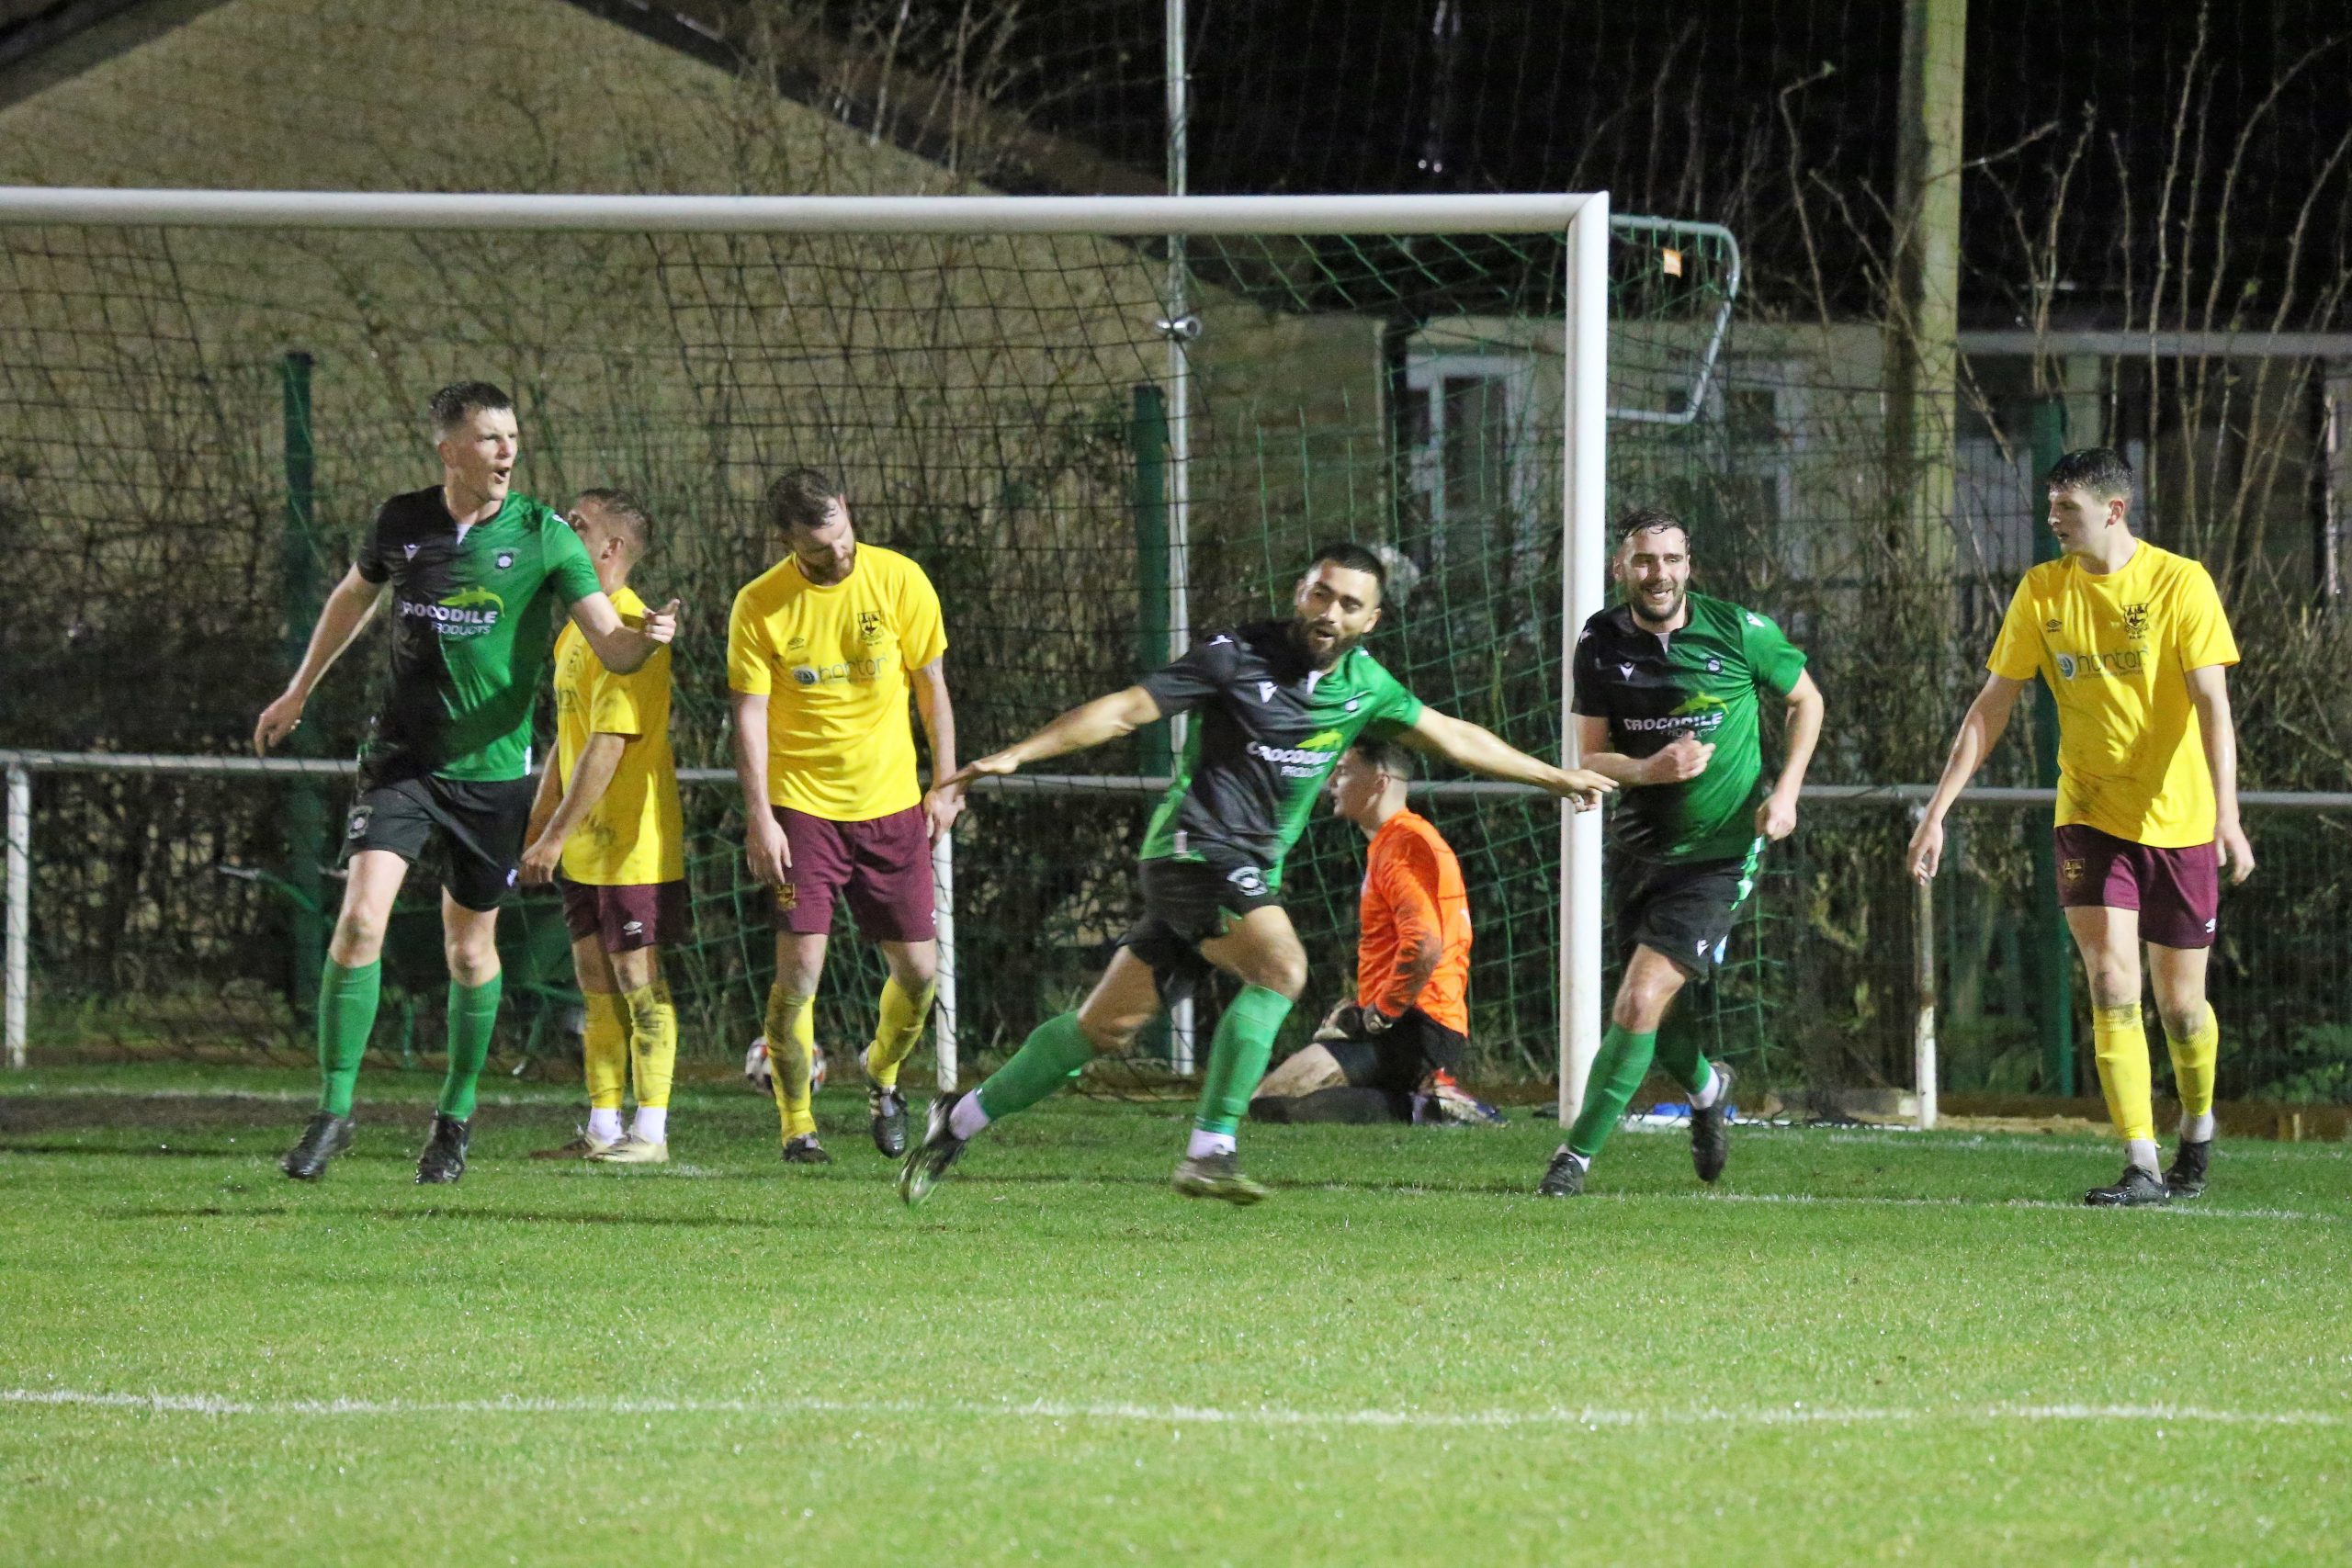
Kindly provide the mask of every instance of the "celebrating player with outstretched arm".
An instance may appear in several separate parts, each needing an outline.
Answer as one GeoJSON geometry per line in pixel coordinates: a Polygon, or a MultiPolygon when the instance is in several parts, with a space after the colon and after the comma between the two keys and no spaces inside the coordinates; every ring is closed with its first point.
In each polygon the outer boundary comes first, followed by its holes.
{"type": "Polygon", "coordinates": [[[2128,523],[2133,471],[2115,451],[2091,447],[2064,455],[2048,474],[2049,520],[2064,555],[2028,571],[2009,604],[1988,664],[1990,675],[1962,720],[1947,765],[1907,851],[1912,874],[1931,880],[1940,864],[1946,812],[2000,737],[2023,686],[2039,671],[2055,699],[2060,732],[2055,839],[2058,897],[2093,987],[2096,1065],[2111,1122],[2128,1147],[2121,1178],[2085,1194],[2094,1206],[2140,1206],[2201,1193],[2208,1175],[2218,1030],[2205,996],[2207,963],[2217,920],[2220,867],[2242,884],[2255,864],[2237,811],[2234,732],[2224,672],[2239,655],[2216,589],[2203,566],[2134,537],[2128,523]],[[2141,942],[2145,942],[2181,1108],[2178,1148],[2172,1167],[2159,1176],[2149,1058],[2141,1010],[2141,942]]]}
{"type": "Polygon", "coordinates": [[[437,486],[393,497],[381,507],[350,570],[330,595],[294,680],[261,715],[253,739],[257,755],[292,732],[318,680],[356,637],[389,591],[393,612],[388,686],[375,718],[344,841],[349,877],[324,967],[316,1016],[322,1085],[321,1107],[280,1165],[290,1178],[314,1180],[351,1141],[354,1085],[377,1010],[385,926],[409,866],[436,839],[447,846],[442,909],[450,978],[447,1071],[416,1181],[451,1183],[463,1175],[477,1089],[501,997],[501,970],[495,945],[496,907],[514,885],[534,787],[529,766],[532,706],[560,616],[565,612],[608,669],[627,672],[639,668],[675,635],[677,601],[629,628],[605,596],[581,541],[548,506],[510,490],[520,441],[511,398],[490,383],[463,381],[435,393],[430,409],[445,479],[437,486]]]}
{"type": "MultiPolygon", "coordinates": [[[[671,657],[666,649],[632,674],[607,671],[575,626],[558,637],[555,653],[556,737],[534,801],[521,874],[526,884],[559,883],[584,1013],[582,1053],[591,1118],[577,1138],[534,1158],[582,1158],[605,1164],[660,1164],[668,1162],[667,1112],[677,1044],[676,1011],[662,970],[661,953],[686,940],[688,918],[681,805],[668,731],[672,703],[671,657]],[[637,1101],[634,1122],[625,1133],[620,1120],[625,1084],[633,1077],[637,1101]]],[[[627,580],[652,543],[653,524],[643,504],[625,490],[583,491],[569,518],[616,610],[635,624],[647,609],[627,580]]]]}
{"type": "MultiPolygon", "coordinates": [[[[1625,603],[1593,615],[1581,631],[1573,660],[1573,700],[1583,762],[1624,785],[1614,808],[1616,930],[1628,959],[1581,1111],[1538,1187],[1545,1197],[1580,1194],[1587,1171],[1658,1055],[1657,1033],[1669,1004],[1689,978],[1704,977],[1720,963],[1736,914],[1749,892],[1763,847],[1794,830],[1800,788],[1822,726],[1824,701],[1804,668],[1804,658],[1766,616],[1687,590],[1691,558],[1686,527],[1666,511],[1641,508],[1622,519],[1612,569],[1625,603]],[[1785,761],[1774,784],[1765,789],[1758,736],[1758,689],[1785,703],[1785,761]]],[[[1688,1045],[1662,1059],[1667,1071],[1690,1096],[1693,1164],[1702,1181],[1713,1182],[1728,1156],[1725,1110],[1733,1072],[1688,1045]]]]}
{"type": "Polygon", "coordinates": [[[1327,776],[1358,734],[1374,726],[1478,773],[1537,785],[1589,808],[1612,784],[1596,773],[1558,769],[1516,750],[1485,729],[1427,708],[1357,645],[1380,618],[1385,568],[1368,550],[1343,543],[1320,549],[1295,590],[1293,617],[1222,630],[1136,685],[1074,708],[1019,743],[975,762],[949,782],[949,789],[1108,741],[1172,713],[1193,713],[1182,762],[1146,833],[1140,877],[1145,912],[1083,1005],[1040,1025],[1011,1060],[973,1092],[933,1101],[925,1138],[907,1155],[899,1187],[907,1202],[920,1201],[984,1126],[1040,1101],[1096,1054],[1123,1051],[1166,1001],[1186,993],[1212,964],[1242,983],[1215,1031],[1194,1129],[1172,1181],[1178,1192],[1247,1205],[1266,1192],[1236,1167],[1234,1133],[1266,1066],[1276,1032],[1306,981],[1306,956],[1278,897],[1283,859],[1306,827],[1327,776]]]}
{"type": "Polygon", "coordinates": [[[929,1020],[938,966],[931,848],[962,809],[958,792],[920,789],[908,706],[910,693],[930,742],[934,785],[956,770],[955,728],[944,669],[945,637],[937,595],[918,563],[899,553],[858,541],[842,487],[814,468],[796,468],[776,479],[765,495],[765,518],[787,550],[786,558],[739,592],[729,622],[729,671],[734,703],[736,759],[747,824],[746,856],[752,875],[775,891],[776,970],[766,1009],[766,1038],[786,1162],[829,1164],[813,1120],[814,1005],[837,897],[845,897],[860,932],[879,947],[887,967],[875,1034],[865,1054],[871,1137],[892,1158],[905,1152],[905,1113],[897,1077],[929,1020]]]}

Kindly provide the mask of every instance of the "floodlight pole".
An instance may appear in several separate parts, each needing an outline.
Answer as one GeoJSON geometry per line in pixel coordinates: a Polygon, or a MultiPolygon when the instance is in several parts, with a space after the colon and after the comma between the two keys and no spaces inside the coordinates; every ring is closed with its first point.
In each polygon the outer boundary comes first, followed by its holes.
{"type": "MultiPolygon", "coordinates": [[[[1560,673],[1560,753],[1565,766],[1579,762],[1573,703],[1573,658],[1583,621],[1603,606],[1606,558],[1606,423],[1608,399],[1608,251],[1611,234],[1608,194],[1591,195],[1568,222],[1566,236],[1563,585],[1560,673]]],[[[1601,1036],[1601,838],[1600,812],[1577,812],[1570,802],[1560,803],[1559,1077],[1557,1111],[1564,1138],[1578,1112],[1601,1036]]]]}
{"type": "Polygon", "coordinates": [[[6,770],[6,945],[5,987],[5,1051],[7,1068],[19,1071],[26,1066],[29,987],[29,920],[31,814],[31,773],[22,762],[12,762],[6,770]]]}

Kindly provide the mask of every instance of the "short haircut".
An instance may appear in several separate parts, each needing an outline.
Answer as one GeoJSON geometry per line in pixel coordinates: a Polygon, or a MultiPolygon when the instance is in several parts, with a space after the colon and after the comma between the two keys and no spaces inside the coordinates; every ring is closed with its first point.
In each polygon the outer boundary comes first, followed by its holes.
{"type": "Polygon", "coordinates": [[[2131,499],[2135,477],[2131,464],[2119,452],[2108,447],[2089,447],[2064,453],[2052,468],[2044,481],[2048,491],[2082,490],[2100,500],[2131,499]]]}
{"type": "Polygon", "coordinates": [[[1306,574],[1312,574],[1317,568],[1328,562],[1349,570],[1369,573],[1375,578],[1385,600],[1387,582],[1387,571],[1385,563],[1372,550],[1351,542],[1339,541],[1319,546],[1306,567],[1306,574]]]}
{"type": "Polygon", "coordinates": [[[1411,750],[1393,736],[1376,735],[1367,732],[1359,735],[1351,748],[1368,764],[1378,772],[1401,780],[1411,780],[1415,775],[1414,756],[1411,750]]]}
{"type": "Polygon", "coordinates": [[[1690,536],[1689,525],[1663,507],[1645,506],[1634,509],[1620,516],[1614,530],[1619,545],[1639,534],[1669,528],[1682,532],[1688,544],[1690,536]]]}
{"type": "Polygon", "coordinates": [[[781,531],[796,526],[812,530],[822,525],[831,504],[844,499],[844,491],[830,474],[814,468],[798,466],[777,477],[768,487],[763,499],[763,513],[767,523],[781,531]]]}
{"type": "Polygon", "coordinates": [[[654,525],[642,502],[631,491],[619,488],[596,488],[581,491],[577,499],[581,502],[593,502],[601,507],[608,518],[619,525],[620,530],[628,540],[634,554],[640,557],[650,551],[654,542],[654,525]]]}
{"type": "Polygon", "coordinates": [[[470,380],[452,383],[434,392],[428,406],[436,436],[445,434],[475,412],[489,411],[513,412],[514,402],[506,390],[487,381],[470,380]]]}

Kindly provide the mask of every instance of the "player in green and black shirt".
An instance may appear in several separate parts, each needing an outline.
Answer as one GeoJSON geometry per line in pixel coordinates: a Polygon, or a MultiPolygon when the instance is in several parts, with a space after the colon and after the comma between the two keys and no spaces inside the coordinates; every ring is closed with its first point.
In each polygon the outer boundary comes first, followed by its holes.
{"type": "Polygon", "coordinates": [[[329,597],[294,680],[260,716],[254,738],[257,755],[292,733],[318,681],[388,597],[392,619],[389,679],[362,761],[359,787],[344,835],[348,880],[322,980],[317,1013],[322,1089],[320,1110],[280,1165],[289,1177],[314,1180],[349,1143],[355,1079],[377,1011],[383,932],[408,868],[437,839],[447,851],[442,905],[450,978],[448,1068],[416,1180],[449,1183],[463,1173],[475,1092],[499,1003],[502,978],[495,945],[496,907],[514,884],[535,784],[530,775],[531,711],[560,618],[569,614],[608,669],[632,671],[674,635],[676,602],[630,629],[605,596],[585,549],[563,518],[509,487],[520,444],[511,398],[487,382],[444,387],[430,404],[445,479],[438,486],[394,497],[381,507],[349,572],[329,597]]]}
{"type": "Polygon", "coordinates": [[[1020,743],[970,764],[947,783],[949,789],[1109,740],[1171,714],[1192,714],[1182,758],[1145,836],[1140,877],[1145,912],[1081,1008],[1042,1024],[1007,1064],[974,1092],[933,1102],[926,1138],[908,1155],[899,1185],[908,1202],[920,1201],[980,1127],[1043,1100],[1097,1053],[1122,1053],[1168,1000],[1189,990],[1212,964],[1242,983],[1214,1034],[1195,1127],[1173,1181],[1178,1192],[1249,1204],[1266,1192],[1235,1168],[1234,1132],[1266,1067],[1275,1033],[1306,981],[1306,957],[1278,896],[1283,856],[1304,830],[1331,769],[1361,731],[1374,728],[1479,773],[1537,785],[1589,807],[1612,784],[1596,773],[1560,770],[1516,750],[1485,729],[1427,708],[1357,645],[1379,618],[1385,573],[1378,557],[1350,544],[1320,550],[1295,589],[1293,618],[1220,630],[1136,685],[1071,710],[1020,743]]]}
{"type": "MultiPolygon", "coordinates": [[[[1804,657],[1765,615],[1686,590],[1690,566],[1687,530],[1667,512],[1643,508],[1620,522],[1612,570],[1625,602],[1590,616],[1580,632],[1571,671],[1581,761],[1623,785],[1611,814],[1615,930],[1627,964],[1579,1113],[1540,1185],[1547,1197],[1580,1193],[1587,1167],[1621,1119],[1657,1051],[1657,1034],[1669,1003],[1689,978],[1703,977],[1721,963],[1735,914],[1748,894],[1763,846],[1793,831],[1800,787],[1821,728],[1824,701],[1804,668],[1804,657]],[[1765,789],[1758,731],[1759,690],[1785,703],[1787,757],[1774,784],[1765,789]]],[[[1662,1066],[1690,1094],[1693,1160],[1702,1180],[1713,1182],[1724,1165],[1730,1069],[1689,1047],[1665,1055],[1662,1066]]]]}

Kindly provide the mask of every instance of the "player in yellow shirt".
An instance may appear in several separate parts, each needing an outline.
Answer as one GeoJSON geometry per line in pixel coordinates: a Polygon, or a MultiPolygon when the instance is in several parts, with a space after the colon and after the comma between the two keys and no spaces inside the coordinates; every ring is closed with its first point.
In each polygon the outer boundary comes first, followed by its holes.
{"type": "Polygon", "coordinates": [[[864,1056],[872,1137],[882,1154],[896,1158],[906,1147],[906,1108],[897,1077],[928,1021],[938,966],[931,848],[961,811],[960,792],[921,791],[907,701],[910,694],[926,729],[934,781],[956,772],[954,721],[943,660],[946,644],[937,596],[919,565],[897,552],[857,541],[845,493],[829,476],[804,467],[781,475],[767,491],[763,512],[789,553],[736,595],[729,629],[729,682],[734,694],[735,750],[747,823],[747,859],[752,876],[775,891],[776,972],[764,1019],[786,1161],[828,1164],[811,1112],[812,1008],[838,897],[845,897],[860,932],[878,946],[888,967],[876,1033],[864,1056]]]}
{"type": "Polygon", "coordinates": [[[2059,897],[2093,987],[2096,1064],[2111,1121],[2127,1144],[2128,1163],[2120,1180],[2085,1194],[2093,1206],[2136,1206],[2198,1195],[2208,1179],[2218,1029],[2205,998],[2207,962],[2217,919],[2219,871],[2243,884],[2255,863],[2237,808],[2234,732],[2224,672],[2239,655],[2212,581],[2202,566],[2134,537],[2128,518],[2133,471],[2115,451],[2094,447],[2066,454],[2048,475],[2049,519],[2064,554],[2029,571],[2010,603],[1989,660],[1990,676],[1963,719],[1949,761],[1907,852],[1912,874],[1931,880],[1941,858],[1945,813],[2001,735],[2018,694],[2038,671],[2055,698],[2060,732],[2055,844],[2059,897]],[[2182,1106],[2178,1149],[2172,1166],[2159,1176],[2148,1051],[2141,1012],[2143,941],[2182,1106]]]}
{"type": "MultiPolygon", "coordinates": [[[[583,1049],[591,1120],[573,1142],[534,1156],[658,1165],[668,1160],[666,1116],[677,1043],[676,1013],[659,963],[662,949],[685,939],[688,924],[683,828],[673,756],[668,736],[672,693],[671,657],[666,647],[633,674],[609,671],[575,627],[566,626],[554,649],[558,741],[541,775],[520,868],[526,883],[560,882],[577,978],[587,1009],[583,1049]],[[634,1121],[625,1133],[621,1122],[625,1081],[633,1069],[637,1102],[634,1121]]],[[[584,546],[602,586],[625,621],[634,626],[647,610],[626,579],[651,545],[653,525],[644,506],[627,491],[603,489],[582,491],[568,520],[584,546]]]]}

